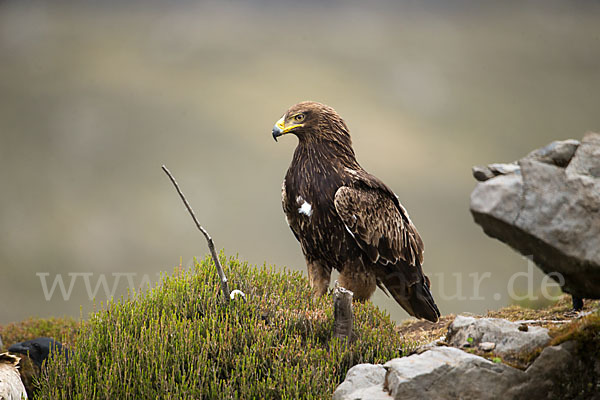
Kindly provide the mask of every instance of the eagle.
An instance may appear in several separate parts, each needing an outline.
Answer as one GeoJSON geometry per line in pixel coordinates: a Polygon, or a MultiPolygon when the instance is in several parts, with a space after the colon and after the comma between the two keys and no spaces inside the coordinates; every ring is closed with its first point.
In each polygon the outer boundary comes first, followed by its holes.
{"type": "Polygon", "coordinates": [[[430,290],[430,281],[422,270],[424,245],[419,233],[393,191],[379,179],[363,169],[356,159],[347,125],[333,108],[317,102],[305,101],[290,107],[276,123],[271,133],[276,142],[281,135],[294,134],[299,140],[282,186],[282,204],[287,222],[300,245],[306,261],[310,285],[316,297],[322,296],[328,289],[332,269],[339,271],[338,284],[353,292],[356,300],[367,301],[378,287],[391,296],[412,316],[436,322],[440,315],[430,290]]]}

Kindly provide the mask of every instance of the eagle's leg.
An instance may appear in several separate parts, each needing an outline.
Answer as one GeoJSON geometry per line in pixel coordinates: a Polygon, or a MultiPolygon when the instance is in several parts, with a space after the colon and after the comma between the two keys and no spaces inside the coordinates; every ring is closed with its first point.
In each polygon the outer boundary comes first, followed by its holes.
{"type": "Polygon", "coordinates": [[[317,261],[307,261],[307,267],[310,285],[313,290],[315,298],[318,298],[325,294],[329,285],[331,273],[331,269],[324,268],[321,263],[317,261]]]}
{"type": "Polygon", "coordinates": [[[579,297],[573,296],[572,297],[573,311],[577,311],[577,312],[582,310],[584,305],[583,299],[579,297]]]}
{"type": "Polygon", "coordinates": [[[354,299],[360,301],[365,301],[369,299],[376,289],[376,278],[373,272],[368,271],[361,266],[356,266],[348,263],[342,270],[338,279],[338,283],[343,287],[354,292],[354,299]]]}

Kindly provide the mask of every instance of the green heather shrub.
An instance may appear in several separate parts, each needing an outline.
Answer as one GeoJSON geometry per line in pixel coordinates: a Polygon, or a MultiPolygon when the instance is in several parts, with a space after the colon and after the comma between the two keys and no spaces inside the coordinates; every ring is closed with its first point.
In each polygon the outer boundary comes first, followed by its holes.
{"type": "Polygon", "coordinates": [[[221,260],[229,280],[231,290],[239,289],[247,294],[247,303],[238,297],[227,305],[223,300],[216,271],[210,258],[196,264],[193,272],[178,271],[172,276],[165,276],[160,285],[144,293],[116,303],[110,303],[81,326],[72,343],[74,354],[68,363],[61,357],[52,358],[40,377],[38,398],[49,399],[306,399],[330,398],[336,386],[343,380],[348,369],[358,363],[381,363],[403,354],[404,344],[389,317],[369,302],[354,304],[355,322],[355,336],[350,343],[333,338],[333,308],[331,295],[314,301],[307,281],[299,272],[277,272],[270,266],[255,267],[231,258],[227,263],[222,253],[221,260]]]}
{"type": "Polygon", "coordinates": [[[5,348],[0,348],[0,351],[6,351],[9,346],[14,343],[29,340],[43,336],[52,337],[67,344],[71,343],[80,323],[76,320],[70,317],[64,317],[60,318],[54,317],[45,319],[35,318],[31,318],[18,322],[10,323],[0,327],[0,335],[4,343],[5,348]]]}

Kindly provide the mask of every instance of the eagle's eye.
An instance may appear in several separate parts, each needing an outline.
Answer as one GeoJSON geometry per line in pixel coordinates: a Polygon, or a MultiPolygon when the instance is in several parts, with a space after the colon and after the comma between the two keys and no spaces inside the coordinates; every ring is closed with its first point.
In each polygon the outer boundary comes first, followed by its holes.
{"type": "Polygon", "coordinates": [[[295,122],[301,122],[305,119],[305,115],[301,113],[297,114],[296,114],[293,118],[295,122]]]}

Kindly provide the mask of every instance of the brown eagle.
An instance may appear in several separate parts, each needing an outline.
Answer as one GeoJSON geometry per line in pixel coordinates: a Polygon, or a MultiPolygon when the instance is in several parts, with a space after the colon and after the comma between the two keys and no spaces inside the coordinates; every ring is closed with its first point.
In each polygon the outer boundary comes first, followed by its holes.
{"type": "Polygon", "coordinates": [[[387,294],[392,296],[410,315],[436,322],[440,314],[429,288],[430,284],[422,269],[424,246],[419,234],[397,197],[382,181],[365,171],[356,160],[347,126],[333,108],[316,102],[307,101],[291,106],[274,126],[272,133],[274,139],[288,133],[294,134],[299,140],[282,186],[282,203],[287,222],[300,244],[306,260],[310,284],[317,297],[327,292],[332,268],[340,271],[339,284],[354,292],[355,300],[368,300],[378,286],[387,294]]]}

